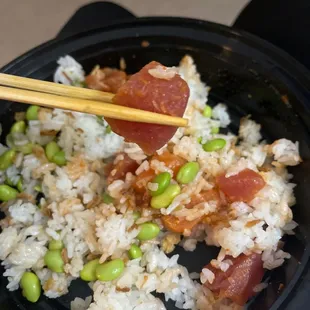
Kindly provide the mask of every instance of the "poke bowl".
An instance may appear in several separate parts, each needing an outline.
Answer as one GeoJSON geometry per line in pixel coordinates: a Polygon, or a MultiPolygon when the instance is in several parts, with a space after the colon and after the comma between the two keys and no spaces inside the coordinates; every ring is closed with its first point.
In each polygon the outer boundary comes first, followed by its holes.
{"type": "Polygon", "coordinates": [[[252,36],[220,25],[195,20],[171,18],[145,18],[113,25],[49,42],[20,57],[1,70],[6,73],[109,91],[121,97],[144,74],[145,90],[139,83],[140,102],[135,94],[128,102],[145,107],[145,94],[150,95],[159,111],[169,111],[172,96],[177,104],[186,98],[184,117],[190,119],[188,128],[175,130],[169,139],[156,145],[167,128],[136,127],[86,114],[27,106],[3,101],[1,110],[2,138],[1,152],[2,160],[1,180],[7,195],[2,198],[1,242],[0,257],[2,261],[1,296],[3,309],[198,309],[240,309],[244,306],[250,309],[300,309],[306,301],[309,250],[308,171],[309,141],[309,75],[305,69],[283,52],[252,36]],[[175,80],[182,83],[183,98],[170,87],[175,80]]]}

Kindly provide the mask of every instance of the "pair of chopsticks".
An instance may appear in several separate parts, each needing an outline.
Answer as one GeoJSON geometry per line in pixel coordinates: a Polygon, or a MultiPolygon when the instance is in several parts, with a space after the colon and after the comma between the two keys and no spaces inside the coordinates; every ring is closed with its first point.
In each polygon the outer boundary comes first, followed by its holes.
{"type": "Polygon", "coordinates": [[[0,99],[1,99],[42,106],[52,108],[56,108],[92,114],[105,117],[123,120],[139,122],[183,127],[187,127],[187,119],[136,109],[126,107],[112,104],[114,94],[95,90],[70,86],[44,81],[0,73],[0,85],[5,85],[0,87],[0,99]]]}

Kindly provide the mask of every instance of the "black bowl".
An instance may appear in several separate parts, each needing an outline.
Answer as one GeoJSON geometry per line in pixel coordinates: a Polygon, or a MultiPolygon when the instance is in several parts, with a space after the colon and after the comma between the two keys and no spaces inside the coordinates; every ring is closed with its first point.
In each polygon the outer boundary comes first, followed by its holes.
{"type": "MultiPolygon", "coordinates": [[[[284,137],[299,142],[303,163],[297,167],[290,169],[294,176],[294,182],[298,184],[296,189],[297,205],[293,208],[294,218],[299,224],[295,236],[286,237],[285,249],[293,256],[283,266],[267,274],[268,287],[247,305],[249,309],[303,309],[307,303],[310,274],[308,270],[310,226],[310,211],[308,204],[310,197],[308,186],[310,182],[310,149],[310,118],[309,101],[310,79],[308,71],[288,55],[269,44],[249,34],[216,24],[196,20],[176,18],[144,18],[107,26],[65,38],[50,41],[32,50],[4,67],[2,72],[51,81],[58,57],[69,54],[82,63],[87,73],[97,64],[118,67],[120,56],[126,60],[128,73],[135,72],[151,60],[156,60],[168,66],[177,65],[180,59],[186,54],[193,56],[204,81],[212,88],[210,99],[211,103],[223,102],[228,105],[233,121],[230,129],[236,132],[241,117],[249,114],[262,125],[264,136],[268,141],[284,137]],[[149,41],[149,47],[142,47],[142,41],[149,41]]],[[[44,310],[69,309],[70,301],[77,296],[85,297],[91,294],[86,284],[79,281],[72,283],[69,294],[55,300],[49,300],[43,296],[36,304],[28,303],[21,295],[20,291],[8,292],[5,288],[7,282],[5,278],[0,277],[0,299],[1,309],[23,309],[44,310]]],[[[198,271],[216,255],[217,249],[200,245],[194,253],[185,253],[178,249],[181,254],[180,261],[191,271],[198,271]]],[[[1,102],[0,120],[3,125],[4,133],[8,131],[13,120],[14,112],[26,109],[24,105],[1,102]]],[[[168,302],[168,309],[177,309],[168,302]]]]}

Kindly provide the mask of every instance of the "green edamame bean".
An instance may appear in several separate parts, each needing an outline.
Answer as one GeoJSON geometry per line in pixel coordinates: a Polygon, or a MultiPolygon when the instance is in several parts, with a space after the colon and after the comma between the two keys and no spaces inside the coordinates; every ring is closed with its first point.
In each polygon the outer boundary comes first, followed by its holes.
{"type": "Polygon", "coordinates": [[[97,118],[97,122],[101,125],[105,124],[104,123],[103,120],[101,116],[96,116],[97,118]]]}
{"type": "Polygon", "coordinates": [[[87,88],[87,84],[84,82],[86,81],[74,80],[72,83],[73,86],[84,88],[87,88]]]}
{"type": "Polygon", "coordinates": [[[202,141],[202,137],[198,137],[197,140],[197,141],[200,145],[202,141]]]}
{"type": "Polygon", "coordinates": [[[112,131],[111,126],[107,126],[106,129],[105,133],[106,131],[106,134],[110,134],[112,131]]]}
{"type": "Polygon", "coordinates": [[[57,273],[63,273],[64,271],[64,263],[61,255],[61,251],[59,250],[50,250],[48,251],[47,251],[44,257],[44,261],[47,267],[51,270],[57,273]]]}
{"type": "Polygon", "coordinates": [[[11,128],[10,132],[13,133],[24,133],[26,130],[26,123],[23,121],[19,121],[15,123],[14,123],[12,127],[11,128]]]}
{"type": "Polygon", "coordinates": [[[29,143],[19,146],[17,146],[15,147],[17,151],[22,152],[24,155],[31,154],[33,149],[33,144],[29,142],[29,143]]]}
{"type": "Polygon", "coordinates": [[[5,184],[1,184],[3,185],[0,185],[0,201],[8,201],[16,198],[19,192],[14,188],[11,187],[5,184]]]}
{"type": "Polygon", "coordinates": [[[5,180],[5,184],[10,185],[8,186],[14,187],[15,184],[13,183],[11,179],[7,178],[5,180]]]}
{"type": "Polygon", "coordinates": [[[124,262],[120,259],[114,259],[114,260],[107,262],[103,264],[99,264],[96,268],[96,276],[98,280],[103,281],[111,281],[119,277],[122,273],[124,269],[124,262]]]}
{"type": "Polygon", "coordinates": [[[84,265],[83,269],[80,272],[80,276],[82,280],[87,281],[93,281],[97,280],[96,269],[99,264],[99,259],[95,259],[91,261],[90,261],[84,265]]]}
{"type": "Polygon", "coordinates": [[[134,259],[136,259],[142,257],[142,251],[138,245],[134,244],[132,244],[128,252],[129,257],[133,260],[134,259]]]}
{"type": "Polygon", "coordinates": [[[38,118],[38,116],[39,106],[35,106],[33,105],[29,107],[26,112],[26,119],[29,121],[33,120],[37,120],[38,118]]]}
{"type": "Polygon", "coordinates": [[[149,222],[138,225],[140,226],[140,231],[138,235],[137,234],[137,239],[141,240],[139,241],[144,241],[154,239],[159,234],[160,230],[159,226],[155,223],[149,222]]]}
{"type": "Polygon", "coordinates": [[[45,152],[47,157],[50,162],[52,162],[53,158],[55,155],[57,153],[61,151],[59,147],[55,141],[52,141],[48,143],[45,148],[45,152]]]}
{"type": "Polygon", "coordinates": [[[225,147],[227,141],[221,138],[217,138],[219,139],[214,139],[210,141],[209,141],[203,145],[203,149],[207,152],[218,151],[225,147]]]}
{"type": "Polygon", "coordinates": [[[54,250],[62,250],[64,247],[63,241],[61,240],[56,240],[54,239],[50,241],[49,244],[49,250],[53,251],[54,250]]]}
{"type": "Polygon", "coordinates": [[[157,196],[161,194],[166,190],[169,185],[171,180],[171,176],[169,172],[165,172],[158,174],[152,181],[152,183],[157,183],[158,185],[158,189],[155,191],[150,191],[151,195],[153,196],[157,196]]]}
{"type": "Polygon", "coordinates": [[[208,105],[207,104],[203,111],[203,116],[208,117],[206,118],[210,118],[212,115],[212,108],[208,105]]]}
{"type": "Polygon", "coordinates": [[[11,148],[15,148],[14,140],[12,134],[8,134],[6,137],[6,145],[11,148]]]}
{"type": "Polygon", "coordinates": [[[211,130],[211,134],[215,134],[219,133],[219,127],[212,127],[211,130]]]}
{"type": "Polygon", "coordinates": [[[23,192],[23,180],[20,176],[20,180],[19,178],[18,182],[16,186],[19,192],[23,192]]]}
{"type": "Polygon", "coordinates": [[[193,181],[199,171],[200,167],[198,163],[196,162],[189,162],[187,163],[181,167],[177,175],[177,181],[182,184],[187,184],[193,181]]]}
{"type": "Polygon", "coordinates": [[[134,221],[135,221],[141,217],[141,213],[138,211],[134,211],[133,214],[134,221]]]}
{"type": "Polygon", "coordinates": [[[12,165],[16,155],[16,151],[12,149],[5,151],[0,157],[0,170],[5,170],[12,165]]]}
{"type": "Polygon", "coordinates": [[[58,152],[53,156],[52,161],[53,162],[59,166],[63,166],[67,164],[66,163],[65,152],[64,151],[60,151],[58,152]]]}
{"type": "Polygon", "coordinates": [[[22,277],[20,283],[20,285],[22,289],[22,295],[29,301],[34,303],[37,302],[40,296],[41,292],[41,288],[40,281],[36,274],[32,272],[25,272],[22,277]]]}
{"type": "Polygon", "coordinates": [[[105,193],[103,194],[102,195],[102,199],[104,203],[109,204],[110,204],[114,202],[114,198],[109,195],[110,194],[105,193]]]}
{"type": "Polygon", "coordinates": [[[171,203],[175,197],[179,194],[180,194],[181,190],[180,186],[177,184],[170,184],[164,192],[158,196],[152,197],[151,202],[151,207],[157,209],[163,208],[167,208],[171,203]]]}
{"type": "Polygon", "coordinates": [[[36,185],[34,188],[34,190],[38,192],[42,192],[42,187],[40,185],[36,185]]]}

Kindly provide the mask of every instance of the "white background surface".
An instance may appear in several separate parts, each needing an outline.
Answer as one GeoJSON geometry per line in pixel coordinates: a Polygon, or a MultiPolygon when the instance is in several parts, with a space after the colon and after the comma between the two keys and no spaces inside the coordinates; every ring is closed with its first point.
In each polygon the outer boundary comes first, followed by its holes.
{"type": "MultiPolygon", "coordinates": [[[[54,37],[60,28],[79,7],[91,2],[83,0],[0,0],[0,41],[1,45],[0,62],[0,66],[2,66],[26,51],[54,37]]],[[[233,22],[240,11],[250,0],[118,0],[114,2],[122,5],[130,10],[138,16],[164,15],[169,16],[182,16],[207,20],[229,25],[233,22]]]]}

